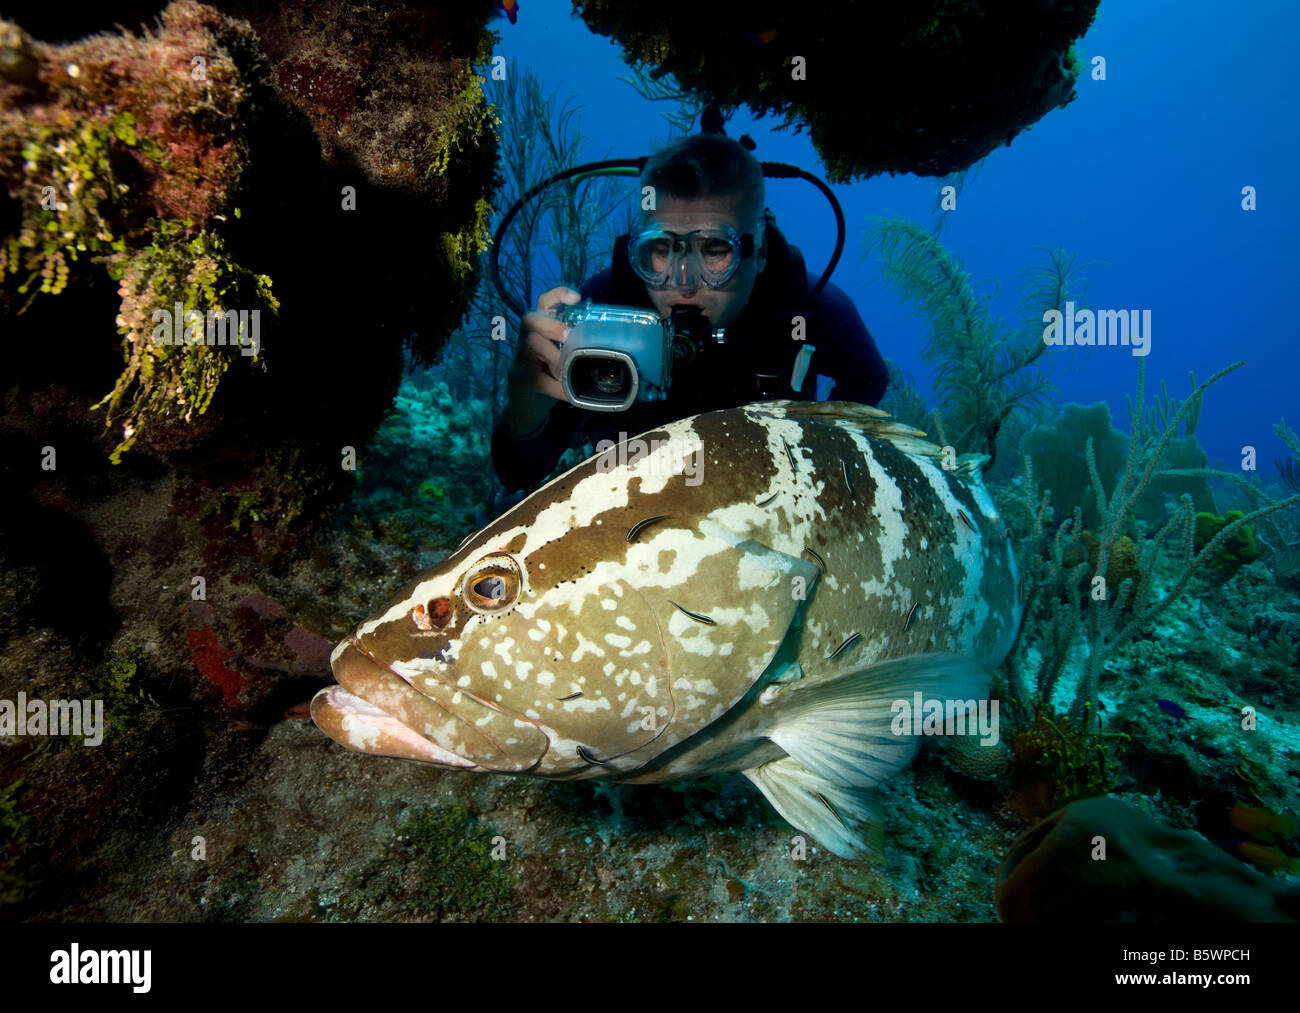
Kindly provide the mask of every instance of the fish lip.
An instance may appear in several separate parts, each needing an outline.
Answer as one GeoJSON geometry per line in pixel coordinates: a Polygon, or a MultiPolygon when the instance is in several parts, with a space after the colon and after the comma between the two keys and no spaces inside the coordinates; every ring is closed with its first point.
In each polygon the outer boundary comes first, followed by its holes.
{"type": "MultiPolygon", "coordinates": [[[[417,692],[421,691],[415,686],[410,677],[399,672],[390,665],[381,662],[360,644],[358,634],[354,631],[350,637],[350,646],[356,650],[372,664],[388,672],[401,680],[417,692]]],[[[333,656],[330,663],[332,668],[333,662],[333,656]]]]}
{"type": "MultiPolygon", "coordinates": [[[[435,760],[420,760],[443,769],[466,770],[482,769],[479,764],[462,756],[407,725],[394,715],[371,701],[347,690],[345,686],[337,685],[327,688],[332,691],[337,690],[351,700],[355,700],[375,714],[381,714],[409,730],[411,734],[428,743],[438,752],[450,758],[445,761],[435,760]]],[[[360,644],[355,630],[348,638],[340,642],[331,656],[330,663],[332,670],[339,659],[344,656],[348,648],[355,650],[365,661],[380,670],[389,672],[418,693],[418,688],[390,666],[382,663],[360,644]]]]}
{"type": "MultiPolygon", "coordinates": [[[[347,647],[351,647],[376,668],[389,672],[417,693],[426,695],[408,676],[381,662],[360,644],[358,634],[355,630],[346,640],[340,642],[331,658],[331,668],[347,647]]],[[[541,722],[522,713],[506,708],[463,687],[454,686],[443,680],[437,680],[445,687],[461,694],[485,708],[511,718],[531,724],[550,740],[549,736],[541,722]]],[[[476,770],[491,772],[498,771],[497,767],[468,759],[432,741],[441,750],[457,757],[460,762],[453,769],[476,770]]],[[[515,769],[512,773],[527,774],[540,764],[550,747],[549,743],[528,766],[515,769]]],[[[459,709],[434,701],[438,706],[458,720],[472,722],[472,718],[459,709]]],[[[510,757],[511,753],[506,747],[485,735],[486,739],[505,756],[510,757]]]]}

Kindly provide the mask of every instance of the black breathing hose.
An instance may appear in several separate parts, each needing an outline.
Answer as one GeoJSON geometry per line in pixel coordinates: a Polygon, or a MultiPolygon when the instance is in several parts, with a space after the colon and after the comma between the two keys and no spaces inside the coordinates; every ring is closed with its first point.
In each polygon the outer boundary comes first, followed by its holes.
{"type": "MultiPolygon", "coordinates": [[[[648,158],[643,156],[637,159],[615,159],[592,162],[560,171],[533,186],[516,201],[502,219],[494,233],[490,262],[491,279],[504,303],[522,318],[526,312],[523,306],[505,290],[501,280],[498,260],[502,237],[510,224],[526,203],[557,182],[576,176],[610,174],[633,174],[627,169],[639,173],[648,158]]],[[[765,161],[761,163],[764,176],[770,178],[802,178],[814,184],[830,203],[836,219],[837,239],[833,253],[825,269],[809,293],[809,299],[815,298],[827,283],[842,254],[846,237],[846,225],[841,205],[834,194],[823,180],[799,167],[782,163],[765,161]]]]}

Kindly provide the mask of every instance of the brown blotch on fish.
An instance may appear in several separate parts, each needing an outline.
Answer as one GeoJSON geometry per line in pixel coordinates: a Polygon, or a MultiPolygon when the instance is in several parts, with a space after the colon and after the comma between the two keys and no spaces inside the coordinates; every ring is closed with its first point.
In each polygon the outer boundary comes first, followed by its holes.
{"type": "Polygon", "coordinates": [[[447,597],[440,597],[428,603],[428,612],[431,623],[435,629],[444,629],[453,617],[453,612],[450,601],[447,597]]]}
{"type": "Polygon", "coordinates": [[[626,538],[627,543],[633,542],[637,535],[646,527],[658,521],[666,519],[671,515],[657,515],[642,520],[633,526],[627,533],[626,538]]]}
{"type": "Polygon", "coordinates": [[[709,625],[716,625],[714,620],[706,615],[701,614],[690,611],[674,601],[670,600],[668,601],[680,611],[691,618],[709,625]]]}

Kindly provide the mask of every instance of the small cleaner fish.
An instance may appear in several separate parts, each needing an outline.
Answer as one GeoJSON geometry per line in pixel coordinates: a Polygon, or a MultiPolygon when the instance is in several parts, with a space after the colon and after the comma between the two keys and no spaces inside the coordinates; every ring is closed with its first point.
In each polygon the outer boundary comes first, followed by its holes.
{"type": "Polygon", "coordinates": [[[989,691],[989,671],[1003,660],[1018,632],[1021,612],[1012,546],[971,457],[945,470],[940,449],[878,410],[852,403],[773,401],[694,416],[610,448],[550,482],[468,539],[337,646],[330,659],[337,683],[314,696],[311,717],[328,736],[354,750],[460,770],[568,779],[662,782],[728,771],[744,772],[785,819],[841,857],[881,854],[883,815],[875,786],[907,766],[918,749],[917,724],[897,717],[916,701],[964,701],[967,714],[989,691]]]}

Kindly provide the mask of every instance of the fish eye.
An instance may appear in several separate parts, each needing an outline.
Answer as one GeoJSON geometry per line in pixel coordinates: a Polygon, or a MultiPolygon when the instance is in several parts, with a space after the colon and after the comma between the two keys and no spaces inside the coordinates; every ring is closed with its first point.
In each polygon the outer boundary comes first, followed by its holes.
{"type": "Polygon", "coordinates": [[[514,558],[507,553],[492,553],[477,562],[467,573],[462,583],[462,598],[469,609],[483,615],[495,615],[510,609],[518,599],[522,587],[521,570],[514,558]]]}
{"type": "Polygon", "coordinates": [[[479,580],[471,587],[474,594],[485,601],[496,602],[506,597],[506,583],[504,577],[499,574],[492,574],[479,580]]]}

